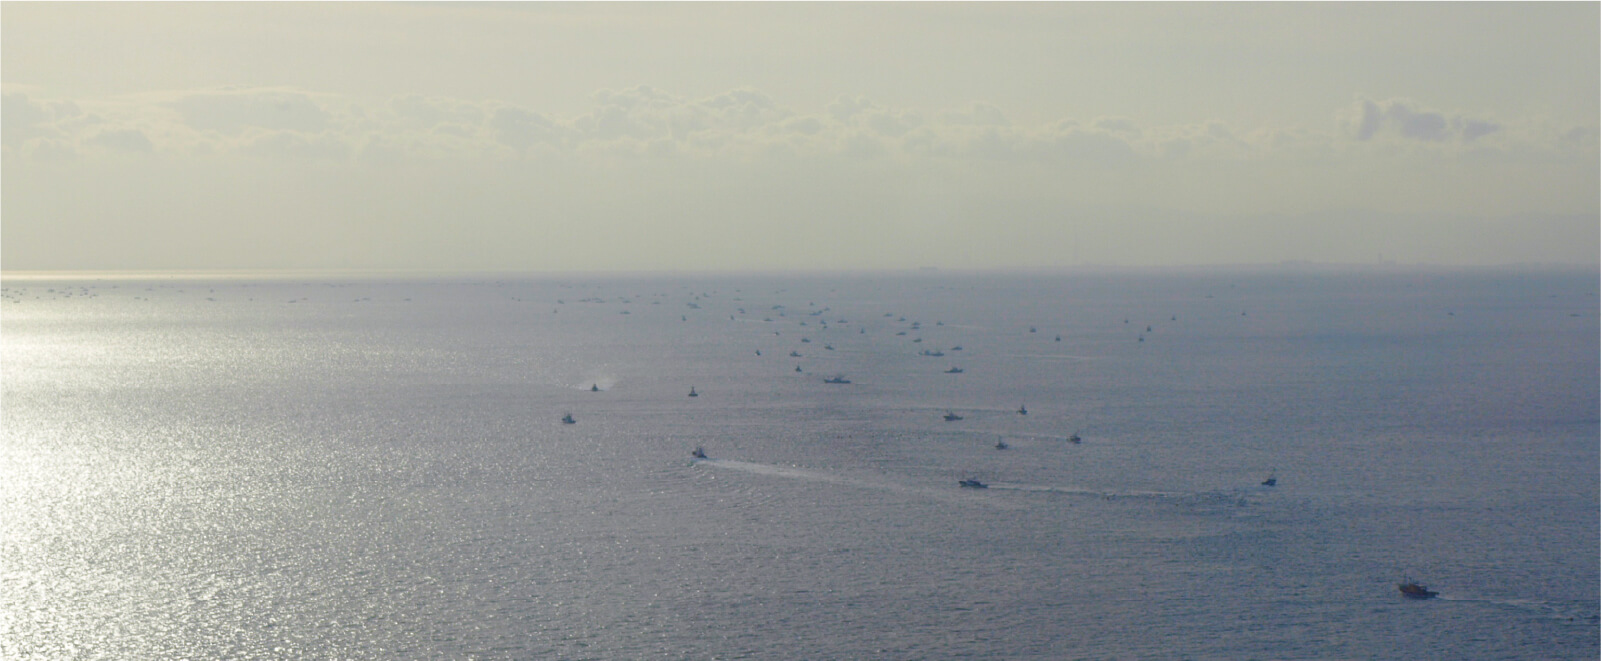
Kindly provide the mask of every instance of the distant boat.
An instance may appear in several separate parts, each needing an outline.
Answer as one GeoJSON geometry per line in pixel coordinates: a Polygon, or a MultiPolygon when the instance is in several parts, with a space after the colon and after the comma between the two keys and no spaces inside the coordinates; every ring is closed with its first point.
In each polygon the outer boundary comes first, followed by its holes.
{"type": "Polygon", "coordinates": [[[565,424],[574,424],[578,421],[569,413],[567,413],[561,418],[561,422],[565,424]]]}
{"type": "Polygon", "coordinates": [[[849,380],[844,378],[842,374],[834,377],[828,378],[824,380],[825,383],[836,384],[849,384],[852,382],[849,380]]]}
{"type": "Polygon", "coordinates": [[[1437,596],[1438,592],[1428,590],[1425,586],[1411,581],[1407,581],[1398,585],[1399,590],[1404,597],[1415,599],[1429,599],[1437,596]]]}
{"type": "Polygon", "coordinates": [[[945,373],[950,374],[958,374],[963,373],[964,370],[958,367],[953,367],[945,371],[945,373]]]}
{"type": "Polygon", "coordinates": [[[1020,405],[1020,408],[1016,411],[1021,415],[1028,415],[1028,410],[1026,409],[1026,405],[1020,405]]]}
{"type": "Polygon", "coordinates": [[[985,489],[989,486],[976,479],[969,479],[963,479],[959,481],[959,486],[964,488],[985,489]]]}
{"type": "Polygon", "coordinates": [[[755,351],[755,355],[760,356],[761,354],[761,353],[759,349],[755,351]]]}
{"type": "Polygon", "coordinates": [[[698,446],[691,452],[691,456],[697,459],[706,459],[708,458],[704,451],[702,447],[698,446]]]}
{"type": "Polygon", "coordinates": [[[997,441],[995,448],[999,450],[1004,450],[1009,448],[1009,445],[1004,442],[1004,439],[1002,439],[997,441]]]}
{"type": "Polygon", "coordinates": [[[952,347],[952,351],[960,351],[964,349],[961,345],[957,345],[952,347]]]}
{"type": "Polygon", "coordinates": [[[939,350],[923,350],[920,355],[931,357],[943,357],[944,353],[939,350]]]}
{"type": "Polygon", "coordinates": [[[590,390],[592,392],[599,392],[598,384],[592,384],[592,386],[590,390]]]}
{"type": "Polygon", "coordinates": [[[803,371],[801,367],[802,366],[797,365],[795,368],[795,372],[799,373],[803,371]]]}
{"type": "Polygon", "coordinates": [[[789,357],[802,357],[802,355],[797,352],[792,350],[789,355],[791,356],[789,357]]]}
{"type": "Polygon", "coordinates": [[[1070,436],[1068,440],[1074,444],[1081,444],[1082,440],[1081,436],[1076,432],[1070,436]]]}
{"type": "Polygon", "coordinates": [[[1260,485],[1267,486],[1276,486],[1276,475],[1270,473],[1269,477],[1262,481],[1260,485]]]}
{"type": "Polygon", "coordinates": [[[964,419],[962,416],[956,414],[952,411],[948,411],[942,418],[946,421],[956,421],[964,419]]]}
{"type": "Polygon", "coordinates": [[[688,394],[689,397],[697,397],[699,396],[694,387],[692,385],[691,389],[688,394]]]}
{"type": "Polygon", "coordinates": [[[829,351],[835,350],[834,348],[831,344],[829,345],[825,345],[825,350],[831,350],[829,351]]]}

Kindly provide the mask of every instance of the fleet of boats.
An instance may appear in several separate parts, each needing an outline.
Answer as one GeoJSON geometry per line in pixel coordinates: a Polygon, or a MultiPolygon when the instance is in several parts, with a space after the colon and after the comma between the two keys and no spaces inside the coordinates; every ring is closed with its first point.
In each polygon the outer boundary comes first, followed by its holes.
{"type": "MultiPolygon", "coordinates": [[[[1413,599],[1428,599],[1439,594],[1418,583],[1407,581],[1397,586],[1403,596],[1413,599]]],[[[990,486],[975,478],[965,478],[958,481],[960,488],[986,489],[990,486]]],[[[848,384],[853,383],[842,374],[823,379],[826,384],[848,384]]],[[[708,456],[702,446],[697,446],[689,453],[695,460],[706,460],[708,456]]],[[[942,417],[947,422],[961,421],[965,418],[948,408],[942,417]]],[[[945,354],[939,349],[924,349],[918,355],[941,358],[945,354]]],[[[1270,472],[1269,476],[1261,482],[1262,486],[1275,486],[1277,482],[1276,473],[1270,472]]],[[[1070,444],[1080,444],[1084,441],[1079,433],[1075,432],[1066,439],[1070,444]]],[[[570,412],[563,415],[561,422],[568,425],[576,424],[577,420],[570,412]]],[[[1006,450],[1010,447],[1002,436],[993,446],[996,450],[1006,450]]],[[[943,371],[948,374],[964,374],[964,368],[953,366],[943,371]]],[[[1025,403],[1016,409],[1016,414],[1025,416],[1030,414],[1025,403]]],[[[700,397],[695,387],[691,385],[687,397],[700,397]]],[[[601,392],[597,382],[589,387],[589,392],[601,392]]],[[[801,359],[802,354],[792,349],[788,356],[801,359]]],[[[802,366],[797,364],[793,370],[798,373],[803,372],[802,366]]],[[[963,346],[952,346],[951,351],[962,351],[963,346]]],[[[833,345],[827,344],[825,350],[834,350],[833,345]]],[[[1037,328],[1029,327],[1029,333],[1037,332],[1037,328]]],[[[801,338],[802,342],[810,342],[810,338],[801,338]]],[[[763,356],[758,348],[754,355],[763,356]]],[[[1062,336],[1058,335],[1055,340],[1060,342],[1062,336]]],[[[906,332],[900,332],[896,335],[905,336],[906,332]]],[[[920,327],[914,324],[913,331],[920,327]]],[[[920,337],[914,342],[922,342],[920,337]]]]}

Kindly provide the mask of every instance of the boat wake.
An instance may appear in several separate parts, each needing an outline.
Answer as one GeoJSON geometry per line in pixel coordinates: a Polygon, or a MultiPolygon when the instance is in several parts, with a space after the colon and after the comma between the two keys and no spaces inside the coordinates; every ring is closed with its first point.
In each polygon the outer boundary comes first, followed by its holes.
{"type": "Polygon", "coordinates": [[[1459,603],[1478,603],[1533,614],[1542,618],[1575,624],[1595,625],[1601,618],[1594,602],[1555,603],[1531,599],[1501,599],[1467,596],[1459,596],[1441,592],[1436,598],[1437,600],[1459,603]]]}
{"type": "Polygon", "coordinates": [[[1195,492],[1177,492],[1150,490],[1131,490],[1097,489],[1083,487],[1021,484],[998,482],[989,484],[989,489],[1039,493],[1063,494],[1068,496],[1091,497],[1109,501],[1126,500],[1163,501],[1192,506],[1223,506],[1234,507],[1247,505],[1251,496],[1268,493],[1270,488],[1252,486],[1229,489],[1195,492]]]}
{"type": "Polygon", "coordinates": [[[1199,494],[1189,493],[1136,490],[1125,491],[1094,489],[1079,487],[1069,487],[1004,483],[992,483],[988,486],[993,489],[1045,493],[1056,493],[1083,496],[1091,496],[1106,499],[1131,498],[1160,499],[1194,497],[1199,494]]]}
{"type": "Polygon", "coordinates": [[[694,459],[693,464],[715,468],[736,470],[749,473],[822,483],[835,484],[917,496],[953,503],[974,504],[1004,509],[1023,509],[1023,506],[954,490],[939,490],[930,488],[911,486],[885,481],[866,480],[790,467],[725,459],[694,459]]]}

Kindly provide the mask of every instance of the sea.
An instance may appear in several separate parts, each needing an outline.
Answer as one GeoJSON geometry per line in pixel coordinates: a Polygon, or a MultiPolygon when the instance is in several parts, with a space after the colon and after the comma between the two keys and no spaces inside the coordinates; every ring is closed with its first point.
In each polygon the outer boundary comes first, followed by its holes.
{"type": "Polygon", "coordinates": [[[0,297],[0,659],[1596,659],[1599,654],[1601,318],[1595,270],[1392,267],[983,272],[393,275],[307,274],[7,274],[0,297]],[[1403,598],[1402,582],[1425,584],[1435,599],[1403,598]]]}

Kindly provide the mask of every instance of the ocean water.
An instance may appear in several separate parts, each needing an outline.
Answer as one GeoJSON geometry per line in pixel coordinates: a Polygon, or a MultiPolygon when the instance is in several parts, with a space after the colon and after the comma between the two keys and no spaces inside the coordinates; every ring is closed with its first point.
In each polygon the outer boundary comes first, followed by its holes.
{"type": "Polygon", "coordinates": [[[163,277],[6,278],[0,300],[0,659],[949,659],[1596,659],[1598,651],[1600,332],[1596,272],[1293,272],[1266,270],[1040,275],[915,274],[814,276],[726,275],[426,279],[163,277]],[[1427,584],[1439,598],[1407,601],[1395,588],[1404,577],[1427,584]]]}

